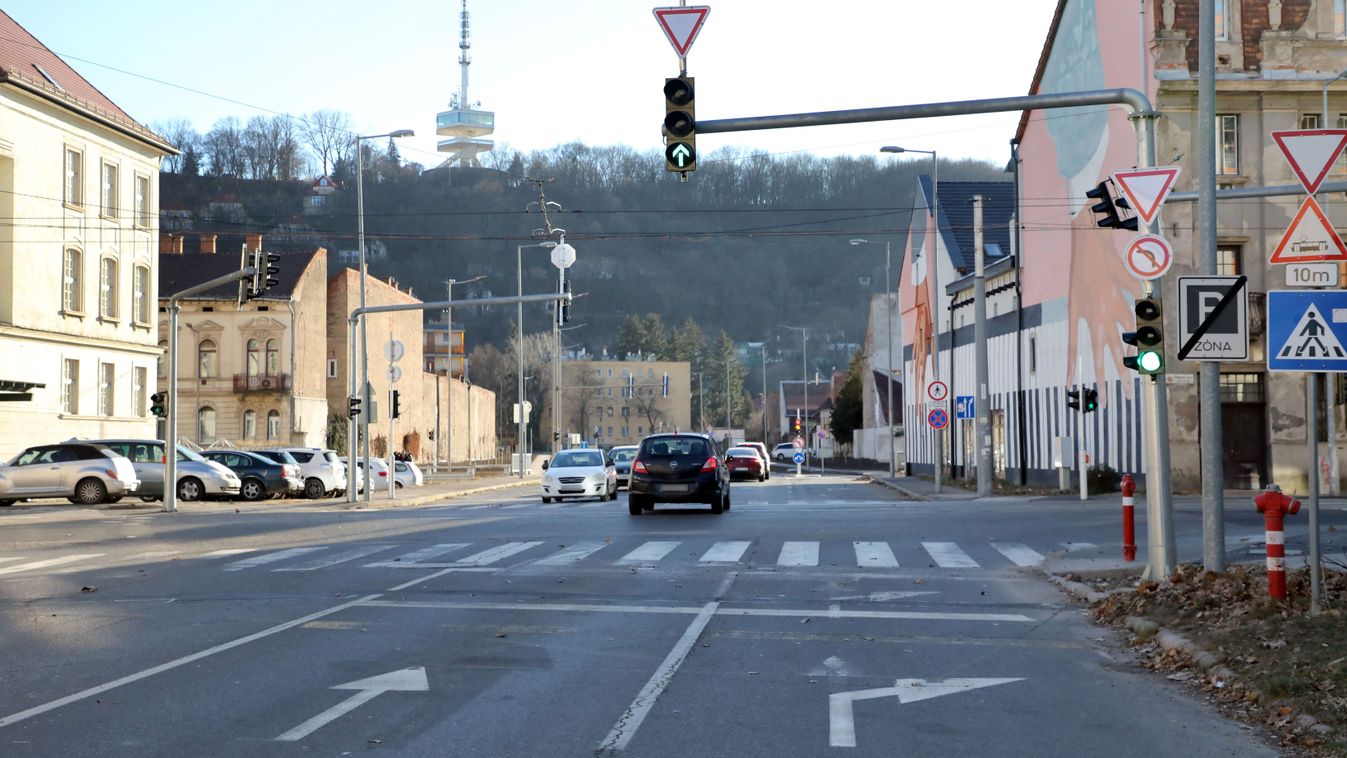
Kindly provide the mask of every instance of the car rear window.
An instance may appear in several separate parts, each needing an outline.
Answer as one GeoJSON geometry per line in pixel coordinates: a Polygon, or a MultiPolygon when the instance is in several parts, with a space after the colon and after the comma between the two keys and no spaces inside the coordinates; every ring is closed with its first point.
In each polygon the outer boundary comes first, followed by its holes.
{"type": "Polygon", "coordinates": [[[331,451],[326,451],[322,454],[327,462],[332,463],[340,463],[341,461],[339,457],[335,452],[331,451]]]}
{"type": "Polygon", "coordinates": [[[611,458],[616,462],[623,462],[628,461],[634,458],[636,454],[636,449],[630,448],[625,449],[615,450],[611,451],[611,458]]]}
{"type": "Polygon", "coordinates": [[[307,463],[312,459],[313,455],[312,453],[297,451],[289,451],[289,454],[299,462],[302,463],[307,463]]]}
{"type": "Polygon", "coordinates": [[[697,437],[665,437],[647,440],[642,445],[642,456],[659,457],[687,457],[708,456],[710,449],[705,439],[697,437]]]}
{"type": "Polygon", "coordinates": [[[729,449],[725,455],[744,456],[757,456],[758,452],[752,448],[744,447],[735,447],[729,449]]]}

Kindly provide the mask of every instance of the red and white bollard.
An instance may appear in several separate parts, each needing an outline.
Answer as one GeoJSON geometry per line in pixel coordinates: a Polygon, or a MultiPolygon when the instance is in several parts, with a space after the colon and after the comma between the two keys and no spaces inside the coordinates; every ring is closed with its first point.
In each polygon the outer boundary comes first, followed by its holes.
{"type": "Polygon", "coordinates": [[[1134,496],[1136,485],[1130,474],[1124,474],[1121,480],[1123,527],[1123,556],[1125,561],[1135,561],[1136,549],[1134,517],[1134,496]]]}
{"type": "Polygon", "coordinates": [[[1264,514],[1269,596],[1275,599],[1286,599],[1285,543],[1283,522],[1285,516],[1297,513],[1300,507],[1300,502],[1282,493],[1280,487],[1274,483],[1268,485],[1265,492],[1254,499],[1258,512],[1264,514]]]}

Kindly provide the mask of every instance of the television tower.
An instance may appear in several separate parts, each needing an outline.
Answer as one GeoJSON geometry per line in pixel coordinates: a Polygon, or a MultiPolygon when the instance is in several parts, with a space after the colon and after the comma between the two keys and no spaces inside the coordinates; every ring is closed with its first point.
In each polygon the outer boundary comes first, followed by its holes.
{"type": "Polygon", "coordinates": [[[460,90],[456,96],[451,97],[450,109],[437,115],[436,134],[445,138],[438,142],[437,151],[449,154],[445,165],[479,166],[478,154],[492,150],[493,140],[482,138],[494,133],[494,113],[473,108],[479,104],[468,101],[468,67],[470,63],[469,18],[466,0],[462,0],[460,51],[459,62],[461,70],[460,90]]]}

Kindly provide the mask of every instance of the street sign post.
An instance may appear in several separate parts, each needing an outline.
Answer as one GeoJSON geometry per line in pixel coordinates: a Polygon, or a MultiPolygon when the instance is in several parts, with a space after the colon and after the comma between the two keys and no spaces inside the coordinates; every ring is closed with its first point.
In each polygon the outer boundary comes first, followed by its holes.
{"type": "Polygon", "coordinates": [[[1179,360],[1247,360],[1249,349],[1248,318],[1248,294],[1244,276],[1219,276],[1215,277],[1179,277],[1179,341],[1181,346],[1177,356],[1179,360]]]}
{"type": "Polygon", "coordinates": [[[1145,281],[1157,279],[1167,273],[1173,263],[1173,253],[1168,241],[1158,235],[1146,234],[1135,238],[1130,242],[1125,254],[1126,269],[1136,278],[1145,281]]]}
{"type": "Polygon", "coordinates": [[[683,7],[659,7],[652,9],[655,17],[680,59],[685,58],[701,29],[710,10],[710,6],[685,6],[683,7]]]}
{"type": "Polygon", "coordinates": [[[1267,293],[1267,365],[1269,371],[1327,372],[1347,372],[1347,303],[1347,290],[1307,290],[1301,291],[1275,290],[1267,293]]]}

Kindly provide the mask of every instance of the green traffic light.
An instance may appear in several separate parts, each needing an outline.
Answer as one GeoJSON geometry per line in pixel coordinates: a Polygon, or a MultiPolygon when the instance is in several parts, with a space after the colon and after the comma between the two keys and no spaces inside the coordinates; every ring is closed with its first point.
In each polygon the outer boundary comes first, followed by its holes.
{"type": "Polygon", "coordinates": [[[1140,371],[1153,374],[1158,372],[1163,368],[1164,362],[1163,356],[1160,353],[1152,351],[1142,351],[1136,356],[1137,360],[1137,365],[1140,371]]]}

